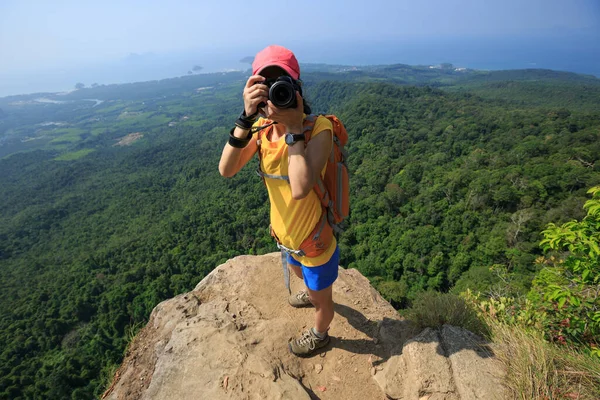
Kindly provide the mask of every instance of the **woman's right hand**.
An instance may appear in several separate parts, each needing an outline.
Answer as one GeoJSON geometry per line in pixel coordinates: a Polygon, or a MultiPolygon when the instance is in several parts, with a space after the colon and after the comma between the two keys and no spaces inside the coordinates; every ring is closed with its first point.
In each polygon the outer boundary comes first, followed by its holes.
{"type": "Polygon", "coordinates": [[[258,75],[250,76],[243,91],[244,106],[245,112],[247,116],[254,115],[258,110],[258,105],[261,103],[267,103],[268,99],[268,87],[261,83],[266,79],[262,76],[258,75]]]}

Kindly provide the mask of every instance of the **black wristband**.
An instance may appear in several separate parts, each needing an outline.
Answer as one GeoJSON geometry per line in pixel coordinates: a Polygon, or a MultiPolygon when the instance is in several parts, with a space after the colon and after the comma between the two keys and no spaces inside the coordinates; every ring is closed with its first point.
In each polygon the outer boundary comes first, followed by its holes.
{"type": "Polygon", "coordinates": [[[230,136],[228,142],[232,147],[239,148],[243,148],[247,146],[253,136],[250,133],[246,139],[242,139],[235,137],[233,133],[235,129],[235,127],[231,129],[229,136],[230,136]]]}
{"type": "Polygon", "coordinates": [[[258,112],[256,112],[250,116],[246,116],[245,110],[243,110],[243,111],[235,122],[235,125],[245,130],[250,130],[257,119],[258,112]]]}

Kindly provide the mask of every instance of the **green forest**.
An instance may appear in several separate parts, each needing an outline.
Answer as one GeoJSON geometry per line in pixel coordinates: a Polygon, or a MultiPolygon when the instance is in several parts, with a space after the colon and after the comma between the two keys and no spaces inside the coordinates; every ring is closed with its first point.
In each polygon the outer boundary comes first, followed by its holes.
{"type": "MultiPolygon", "coordinates": [[[[261,180],[255,174],[256,159],[232,179],[221,178],[216,167],[229,131],[242,106],[241,92],[247,73],[202,74],[166,80],[123,85],[103,85],[61,95],[41,94],[0,98],[0,399],[90,399],[101,395],[123,357],[126,346],[159,302],[191,289],[216,266],[239,254],[263,254],[277,250],[268,232],[268,196],[261,180]]],[[[358,269],[399,310],[409,307],[418,294],[429,290],[460,293],[468,289],[490,299],[523,297],[545,284],[564,287],[564,279],[549,277],[541,258],[562,252],[567,235],[555,230],[572,220],[590,225],[590,188],[600,185],[600,80],[593,77],[543,70],[481,72],[436,71],[402,65],[369,67],[361,70],[315,65],[303,76],[307,99],[316,113],[335,113],[345,124],[350,137],[351,213],[348,229],[339,237],[342,267],[358,269]]],[[[593,247],[567,263],[576,274],[588,268],[582,279],[586,285],[599,284],[600,268],[593,247]]],[[[592,349],[599,345],[600,313],[597,302],[588,307],[598,312],[598,323],[566,337],[573,344],[592,349]]],[[[577,305],[567,294],[538,298],[550,308],[561,301],[564,307],[577,305]]],[[[568,225],[566,229],[585,231],[588,242],[597,243],[599,227],[568,225]]],[[[560,337],[548,328],[550,342],[560,337]]]]}

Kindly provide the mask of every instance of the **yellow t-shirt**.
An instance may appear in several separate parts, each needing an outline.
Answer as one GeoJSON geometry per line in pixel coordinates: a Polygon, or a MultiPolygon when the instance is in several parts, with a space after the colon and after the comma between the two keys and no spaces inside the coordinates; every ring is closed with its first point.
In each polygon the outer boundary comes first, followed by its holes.
{"type": "MultiPolygon", "coordinates": [[[[271,226],[281,243],[288,248],[297,249],[313,230],[320,220],[322,212],[322,204],[313,189],[305,198],[298,200],[293,199],[290,185],[288,181],[280,179],[265,178],[270,200],[270,216],[271,226]]],[[[261,154],[261,168],[264,173],[273,175],[288,176],[288,148],[283,137],[272,143],[263,133],[260,148],[261,154]]],[[[297,261],[306,266],[319,266],[327,263],[334,253],[337,244],[334,236],[329,248],[317,257],[303,257],[292,255],[297,261]]],[[[325,116],[319,116],[314,125],[312,139],[325,130],[334,131],[331,123],[325,116]]],[[[259,127],[266,122],[262,117],[254,124],[259,127]]],[[[325,165],[320,175],[325,174],[325,165]]]]}

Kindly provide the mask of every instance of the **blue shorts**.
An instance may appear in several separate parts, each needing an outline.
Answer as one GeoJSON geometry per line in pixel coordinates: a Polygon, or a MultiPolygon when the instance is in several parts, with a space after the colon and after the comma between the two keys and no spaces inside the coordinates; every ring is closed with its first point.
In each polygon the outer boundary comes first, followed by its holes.
{"type": "Polygon", "coordinates": [[[302,268],[303,279],[307,287],[313,291],[317,291],[325,289],[332,285],[338,276],[338,268],[340,255],[339,252],[339,247],[336,246],[336,249],[328,262],[320,266],[312,267],[308,267],[303,265],[288,254],[287,257],[287,262],[292,265],[302,268]]]}

